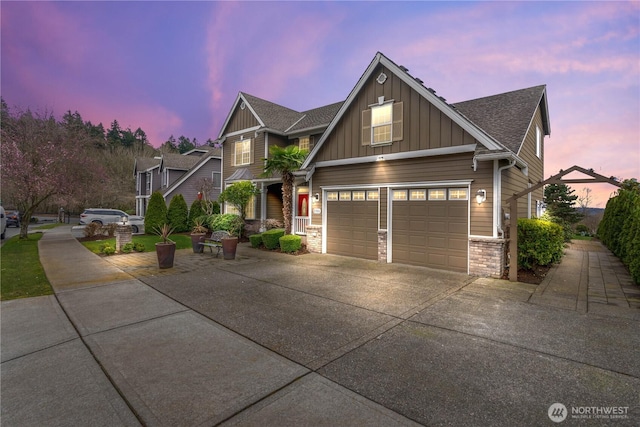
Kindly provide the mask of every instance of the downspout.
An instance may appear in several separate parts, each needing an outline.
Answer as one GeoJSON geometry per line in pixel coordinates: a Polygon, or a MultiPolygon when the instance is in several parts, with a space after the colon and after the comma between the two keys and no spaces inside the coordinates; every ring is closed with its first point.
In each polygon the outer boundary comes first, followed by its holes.
{"type": "Polygon", "coordinates": [[[498,168],[497,170],[496,183],[497,181],[496,202],[497,216],[498,220],[497,223],[497,227],[498,237],[503,238],[504,236],[504,231],[502,227],[503,218],[502,211],[501,201],[502,195],[502,187],[501,183],[502,177],[502,172],[507,169],[511,168],[516,165],[516,159],[511,159],[508,164],[498,168]]]}

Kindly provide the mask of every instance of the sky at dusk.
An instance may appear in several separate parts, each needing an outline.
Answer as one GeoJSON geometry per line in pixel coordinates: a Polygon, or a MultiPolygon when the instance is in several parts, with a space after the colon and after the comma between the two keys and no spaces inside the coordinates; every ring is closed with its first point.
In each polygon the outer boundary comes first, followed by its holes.
{"type": "MultiPolygon", "coordinates": [[[[59,118],[68,110],[80,112],[84,120],[109,126],[115,118],[122,128],[142,128],[156,147],[172,136],[196,137],[199,143],[216,138],[239,90],[300,111],[345,100],[378,50],[453,103],[546,83],[552,135],[545,140],[545,177],[576,164],[619,179],[640,178],[640,2],[174,2],[152,1],[128,2],[0,2],[1,21],[1,95],[10,108],[54,112],[59,118]]],[[[592,206],[603,207],[615,188],[606,184],[590,185],[594,196],[592,206]]],[[[582,185],[574,184],[577,196],[582,194],[582,185]]]]}

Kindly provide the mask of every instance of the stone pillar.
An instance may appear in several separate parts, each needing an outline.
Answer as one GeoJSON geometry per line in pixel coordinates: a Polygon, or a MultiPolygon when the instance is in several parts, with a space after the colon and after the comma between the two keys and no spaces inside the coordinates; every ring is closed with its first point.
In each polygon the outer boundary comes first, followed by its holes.
{"type": "Polygon", "coordinates": [[[476,276],[501,278],[504,272],[505,260],[505,250],[506,240],[493,238],[474,237],[469,239],[469,273],[476,276]]]}
{"type": "Polygon", "coordinates": [[[388,233],[387,230],[378,230],[378,261],[386,263],[387,261],[387,237],[388,233]]]}
{"type": "Polygon", "coordinates": [[[118,223],[115,233],[116,241],[116,252],[121,252],[121,248],[127,244],[132,242],[132,227],[129,225],[123,225],[120,223],[118,223]]]}
{"type": "Polygon", "coordinates": [[[306,228],[306,241],[308,251],[314,253],[322,253],[322,225],[317,225],[309,224],[306,228]]]}

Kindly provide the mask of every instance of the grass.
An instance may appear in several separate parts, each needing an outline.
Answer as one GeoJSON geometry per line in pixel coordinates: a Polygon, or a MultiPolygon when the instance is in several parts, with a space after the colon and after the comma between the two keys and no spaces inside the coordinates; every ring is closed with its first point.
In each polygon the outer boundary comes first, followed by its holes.
{"type": "Polygon", "coordinates": [[[0,300],[7,300],[54,294],[51,286],[40,263],[38,251],[38,240],[42,237],[42,233],[33,233],[28,235],[28,239],[22,240],[15,236],[7,241],[0,250],[1,262],[0,272],[2,277],[0,289],[0,300]]]}
{"type": "MultiPolygon", "coordinates": [[[[133,243],[142,243],[145,247],[145,252],[155,251],[155,243],[160,242],[161,240],[160,236],[154,235],[137,235],[132,238],[133,243]]],[[[87,241],[82,242],[83,245],[92,252],[97,254],[101,254],[101,246],[108,243],[115,248],[116,239],[115,238],[106,238],[101,240],[87,241]]],[[[190,235],[175,234],[175,235],[170,236],[170,240],[176,241],[176,249],[184,249],[192,247],[190,235]]]]}
{"type": "Polygon", "coordinates": [[[584,240],[589,241],[593,240],[593,237],[591,236],[585,236],[578,234],[574,234],[571,238],[571,240],[584,240]]]}

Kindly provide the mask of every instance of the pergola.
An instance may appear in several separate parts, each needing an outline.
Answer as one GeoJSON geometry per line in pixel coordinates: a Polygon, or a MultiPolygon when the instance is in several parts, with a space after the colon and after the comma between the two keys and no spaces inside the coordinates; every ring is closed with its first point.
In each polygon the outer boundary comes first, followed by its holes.
{"type": "Polygon", "coordinates": [[[517,202],[518,199],[543,186],[549,184],[565,184],[588,183],[608,183],[618,187],[622,187],[621,183],[617,181],[612,177],[608,178],[593,171],[593,169],[587,169],[577,166],[573,166],[566,170],[562,170],[557,174],[526,189],[515,194],[504,201],[509,203],[510,222],[509,231],[510,235],[509,252],[510,258],[509,281],[517,281],[518,263],[518,242],[517,221],[518,223],[517,202]],[[566,174],[577,171],[592,177],[593,178],[571,179],[562,179],[566,174]]]}

